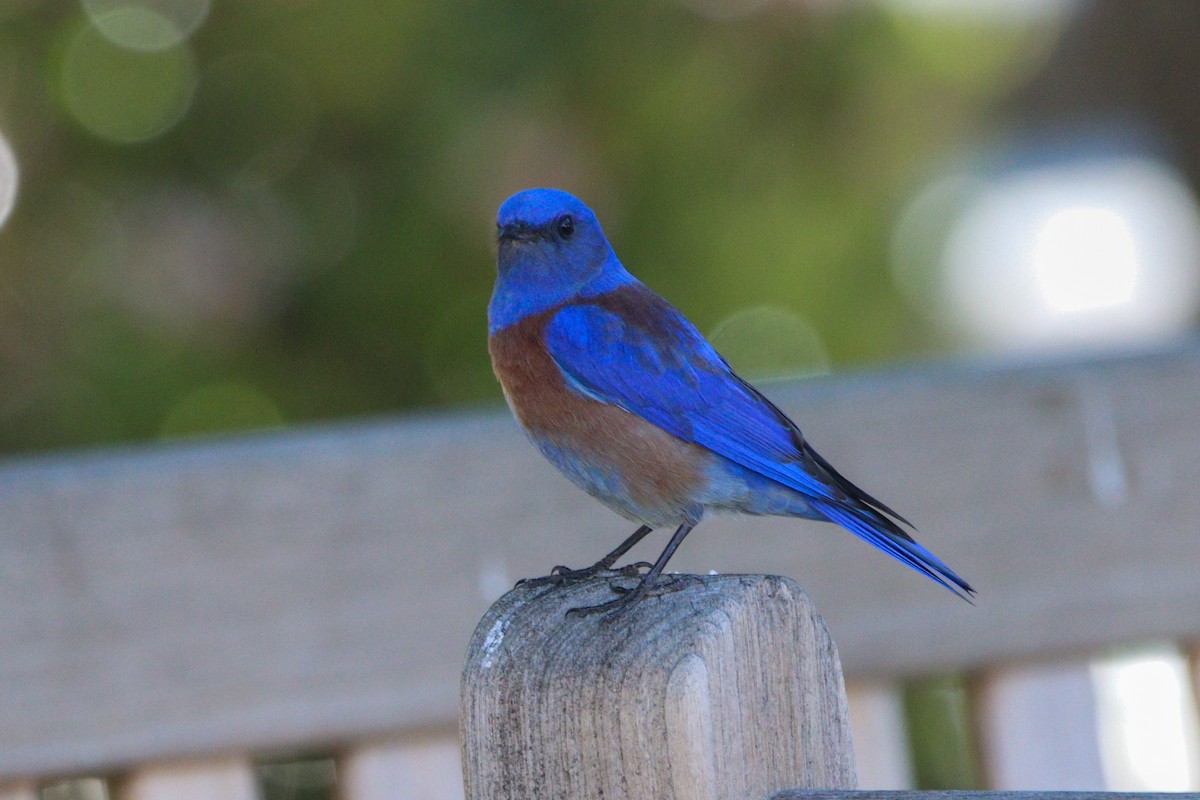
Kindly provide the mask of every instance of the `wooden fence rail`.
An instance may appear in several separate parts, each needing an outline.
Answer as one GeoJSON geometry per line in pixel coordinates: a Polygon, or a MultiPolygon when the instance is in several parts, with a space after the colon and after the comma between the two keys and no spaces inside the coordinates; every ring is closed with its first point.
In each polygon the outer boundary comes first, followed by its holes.
{"type": "Polygon", "coordinates": [[[1071,791],[1023,792],[953,790],[947,791],[913,791],[853,790],[824,791],[812,790],[789,790],[775,794],[770,800],[1019,800],[1024,797],[1033,800],[1193,800],[1200,794],[1179,792],[1145,793],[1071,791]]]}
{"type": "MultiPolygon", "coordinates": [[[[314,747],[352,754],[373,741],[385,752],[396,735],[452,735],[457,705],[457,677],[473,625],[491,602],[520,577],[543,573],[555,563],[587,564],[627,535],[625,524],[552,473],[499,409],[148,447],[16,459],[0,466],[0,784],[63,774],[122,773],[148,763],[314,747]]],[[[977,607],[962,603],[831,526],[800,521],[717,519],[701,525],[672,564],[683,570],[785,574],[797,580],[825,614],[851,684],[867,687],[933,671],[968,669],[989,676],[1005,665],[1089,653],[1109,646],[1158,639],[1200,642],[1200,536],[1200,344],[1191,342],[1172,351],[1074,362],[909,369],[766,387],[827,457],[920,526],[921,540],[981,590],[977,607]]]]}

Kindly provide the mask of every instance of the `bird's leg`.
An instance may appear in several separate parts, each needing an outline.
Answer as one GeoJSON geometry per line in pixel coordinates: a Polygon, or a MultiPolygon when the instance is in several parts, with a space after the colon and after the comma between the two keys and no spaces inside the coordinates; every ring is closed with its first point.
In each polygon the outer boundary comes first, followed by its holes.
{"type": "MultiPolygon", "coordinates": [[[[617,561],[654,529],[649,526],[642,525],[616,548],[590,567],[571,569],[561,565],[553,568],[548,576],[523,580],[516,585],[523,586],[536,586],[581,581],[612,569],[617,561]]],[[[650,567],[649,562],[637,562],[621,568],[618,573],[630,577],[638,575],[641,569],[650,567]]]]}
{"type": "Polygon", "coordinates": [[[694,523],[685,522],[679,526],[663,551],[650,569],[633,589],[626,591],[613,600],[593,606],[570,609],[567,615],[586,615],[600,613],[609,613],[608,619],[615,617],[619,612],[629,608],[652,590],[667,563],[681,543],[694,527],[694,523]]]}
{"type": "MultiPolygon", "coordinates": [[[[649,526],[642,525],[616,548],[595,564],[589,569],[596,572],[612,569],[617,561],[654,529],[649,526]]],[[[648,562],[637,562],[634,566],[638,566],[642,564],[649,566],[648,562]]]]}

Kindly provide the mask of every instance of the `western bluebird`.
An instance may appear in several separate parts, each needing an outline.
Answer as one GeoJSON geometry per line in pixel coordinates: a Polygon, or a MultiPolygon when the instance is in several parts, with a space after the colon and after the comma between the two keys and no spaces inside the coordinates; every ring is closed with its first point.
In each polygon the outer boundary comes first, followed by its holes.
{"type": "Polygon", "coordinates": [[[656,527],[677,526],[667,546],[634,589],[610,602],[583,611],[609,611],[633,603],[653,587],[673,552],[708,510],[800,517],[834,522],[967,600],[975,590],[898,526],[908,521],[839,474],[803,437],[799,428],[761,393],[740,377],[681,313],[627,272],[616,256],[592,211],[571,194],[551,189],[533,189],[514,194],[498,210],[498,273],[488,312],[490,357],[509,406],[534,445],[570,480],[620,514],[642,526],[619,547],[591,568],[564,573],[579,577],[610,569],[619,557],[656,527]]]}

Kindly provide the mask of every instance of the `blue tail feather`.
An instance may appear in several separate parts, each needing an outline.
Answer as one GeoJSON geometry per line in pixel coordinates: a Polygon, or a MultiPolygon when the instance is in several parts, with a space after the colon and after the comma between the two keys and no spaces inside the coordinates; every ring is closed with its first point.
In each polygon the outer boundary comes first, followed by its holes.
{"type": "Polygon", "coordinates": [[[809,503],[829,520],[841,526],[894,558],[933,580],[970,603],[975,590],[934,555],[908,536],[893,523],[870,509],[857,509],[834,502],[810,499],[809,503]]]}

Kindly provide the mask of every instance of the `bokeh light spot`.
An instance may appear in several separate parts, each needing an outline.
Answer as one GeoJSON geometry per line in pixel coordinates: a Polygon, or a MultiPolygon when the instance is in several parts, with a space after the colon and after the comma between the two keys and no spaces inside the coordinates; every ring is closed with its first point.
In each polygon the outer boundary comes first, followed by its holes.
{"type": "Polygon", "coordinates": [[[165,49],[179,43],[183,39],[171,21],[152,10],[134,6],[127,6],[92,19],[97,31],[113,44],[123,48],[138,51],[151,52],[165,49]]]}
{"type": "Polygon", "coordinates": [[[251,386],[241,383],[229,382],[208,385],[195,390],[183,397],[167,415],[161,427],[161,437],[173,438],[232,430],[245,430],[281,427],[285,422],[284,416],[278,407],[267,395],[251,386]]]}
{"type": "Polygon", "coordinates": [[[1103,157],[1065,157],[1054,162],[1000,172],[939,181],[915,200],[898,225],[893,247],[897,279],[915,305],[984,348],[1003,350],[1059,350],[1083,347],[1145,346],[1179,337],[1191,328],[1200,305],[1200,207],[1179,174],[1169,165],[1144,155],[1129,153],[1103,157]],[[917,268],[922,261],[935,269],[917,268]]]}
{"type": "Polygon", "coordinates": [[[1062,29],[1072,17],[1072,0],[890,0],[883,7],[892,10],[889,21],[897,42],[906,56],[937,80],[959,89],[989,94],[1009,92],[1049,57],[1062,29]]]}
{"type": "Polygon", "coordinates": [[[186,113],[195,88],[196,72],[192,53],[185,45],[154,52],[139,52],[119,48],[103,37],[91,26],[82,26],[67,47],[62,62],[61,85],[62,102],[79,123],[95,135],[114,142],[131,143],[150,140],[172,127],[186,113]]]}
{"type": "Polygon", "coordinates": [[[720,322],[711,333],[710,340],[719,353],[744,377],[751,379],[810,376],[827,373],[829,369],[829,356],[819,335],[813,326],[798,313],[773,306],[755,306],[735,312],[720,322]]]}
{"type": "Polygon", "coordinates": [[[1067,18],[1079,6],[1079,0],[971,0],[967,2],[960,0],[888,0],[887,5],[904,11],[941,19],[965,18],[996,23],[1017,23],[1029,21],[1060,20],[1067,18]]]}
{"type": "Polygon", "coordinates": [[[158,51],[177,45],[189,36],[204,22],[210,10],[211,0],[82,0],[83,7],[92,23],[102,35],[114,44],[124,48],[142,51],[158,51]]]}
{"type": "Polygon", "coordinates": [[[19,172],[16,158],[6,138],[0,133],[0,228],[5,224],[15,205],[19,180],[19,172]]]}
{"type": "Polygon", "coordinates": [[[1049,308],[1066,313],[1117,306],[1132,300],[1138,283],[1139,265],[1134,236],[1125,218],[1117,212],[1103,208],[1077,207],[1052,213],[1036,236],[1033,255],[1033,269],[1042,297],[1049,308]]]}
{"type": "Polygon", "coordinates": [[[1200,761],[1200,730],[1184,657],[1171,646],[1161,646],[1139,653],[1106,659],[1092,664],[1091,671],[1097,699],[1098,732],[1106,782],[1110,790],[1133,792],[1179,792],[1196,790],[1197,782],[1196,766],[1200,761]]]}

